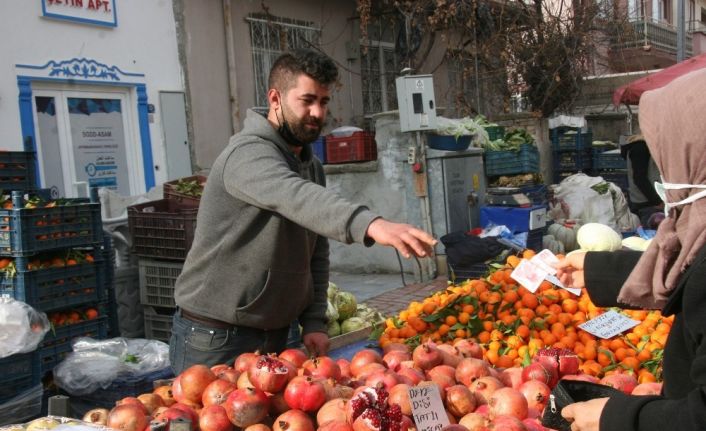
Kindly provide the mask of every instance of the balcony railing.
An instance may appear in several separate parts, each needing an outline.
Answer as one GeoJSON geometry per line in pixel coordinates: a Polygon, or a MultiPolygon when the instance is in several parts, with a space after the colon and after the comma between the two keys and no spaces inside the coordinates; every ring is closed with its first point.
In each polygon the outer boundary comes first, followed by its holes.
{"type": "MultiPolygon", "coordinates": [[[[676,55],[677,47],[677,32],[674,27],[665,23],[655,22],[649,19],[639,19],[628,23],[627,30],[619,34],[615,34],[613,38],[612,45],[612,49],[641,48],[648,46],[665,53],[676,55]]],[[[687,33],[685,39],[685,51],[686,57],[692,57],[692,36],[687,33]]]]}

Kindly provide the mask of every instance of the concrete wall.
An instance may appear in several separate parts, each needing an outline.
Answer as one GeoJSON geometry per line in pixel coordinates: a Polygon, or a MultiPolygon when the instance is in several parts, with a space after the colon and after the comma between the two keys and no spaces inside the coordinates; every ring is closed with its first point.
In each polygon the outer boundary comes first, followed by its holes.
{"type": "MultiPolygon", "coordinates": [[[[7,2],[0,17],[0,36],[4,42],[0,46],[0,57],[3,61],[0,65],[0,148],[12,150],[22,150],[22,137],[18,104],[18,90],[16,64],[44,65],[51,60],[61,61],[76,58],[88,58],[107,65],[116,66],[126,72],[145,74],[148,102],[159,109],[159,91],[185,91],[177,52],[174,19],[171,0],[118,0],[116,5],[117,27],[107,27],[50,19],[42,16],[42,5],[40,1],[19,1],[7,2]]],[[[162,126],[158,110],[149,124],[149,133],[155,165],[166,167],[162,126]]],[[[166,169],[155,170],[155,179],[158,184],[166,180],[166,169]]]]}

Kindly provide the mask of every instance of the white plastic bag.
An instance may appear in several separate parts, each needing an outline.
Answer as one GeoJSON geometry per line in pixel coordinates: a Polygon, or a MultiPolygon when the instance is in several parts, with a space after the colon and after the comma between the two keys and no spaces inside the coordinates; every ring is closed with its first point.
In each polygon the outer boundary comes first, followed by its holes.
{"type": "Polygon", "coordinates": [[[19,353],[27,353],[35,350],[46,334],[50,330],[50,325],[46,314],[42,312],[37,311],[26,303],[7,297],[0,297],[0,358],[7,357],[19,353]]]}

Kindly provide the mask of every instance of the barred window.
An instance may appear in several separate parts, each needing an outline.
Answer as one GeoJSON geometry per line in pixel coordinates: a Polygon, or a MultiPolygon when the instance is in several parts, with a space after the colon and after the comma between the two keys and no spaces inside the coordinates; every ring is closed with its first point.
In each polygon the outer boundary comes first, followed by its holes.
{"type": "Polygon", "coordinates": [[[255,101],[257,110],[267,110],[268,75],[272,65],[279,55],[290,50],[300,48],[315,47],[319,45],[320,29],[315,27],[313,22],[304,21],[259,14],[251,14],[245,19],[249,24],[250,28],[255,87],[255,101]]]}
{"type": "Polygon", "coordinates": [[[367,45],[367,51],[361,48],[361,68],[362,76],[364,113],[367,115],[397,109],[397,101],[395,79],[399,72],[400,68],[395,50],[394,45],[376,41],[370,41],[367,45]]]}

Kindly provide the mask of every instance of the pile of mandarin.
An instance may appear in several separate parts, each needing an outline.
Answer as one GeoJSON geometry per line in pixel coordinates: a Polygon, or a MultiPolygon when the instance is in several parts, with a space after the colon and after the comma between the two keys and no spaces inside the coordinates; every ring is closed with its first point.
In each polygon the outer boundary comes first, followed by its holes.
{"type": "Polygon", "coordinates": [[[615,309],[641,323],[629,330],[610,339],[600,339],[577,327],[607,310],[593,305],[585,289],[579,297],[544,280],[536,292],[530,292],[510,277],[511,271],[523,260],[534,256],[533,250],[525,250],[521,256],[511,255],[503,266],[495,270],[486,277],[449,285],[446,290],[435,293],[421,301],[415,301],[397,315],[386,320],[378,342],[383,347],[390,343],[406,343],[413,347],[427,340],[452,344],[460,339],[472,339],[481,345],[486,360],[495,367],[504,368],[527,364],[538,350],[544,347],[564,348],[575,352],[581,363],[580,369],[585,373],[598,377],[613,373],[617,370],[635,373],[640,383],[660,380],[663,349],[674,318],[664,317],[657,311],[615,309]]]}

